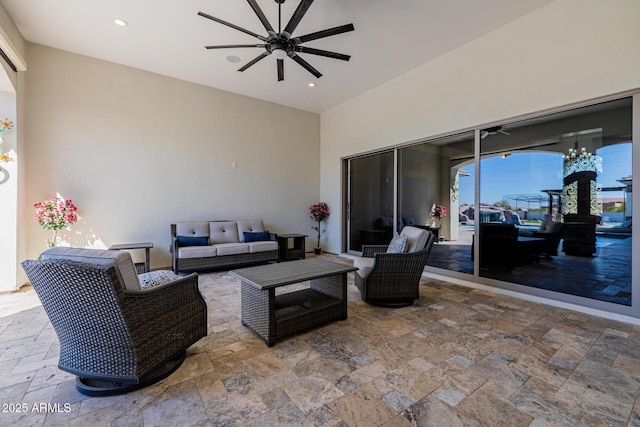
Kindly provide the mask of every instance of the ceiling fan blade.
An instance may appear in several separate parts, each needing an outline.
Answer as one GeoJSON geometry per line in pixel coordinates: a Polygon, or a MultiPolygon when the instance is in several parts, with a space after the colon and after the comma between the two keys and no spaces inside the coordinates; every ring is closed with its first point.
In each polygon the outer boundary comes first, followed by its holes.
{"type": "Polygon", "coordinates": [[[308,47],[300,46],[296,46],[295,49],[298,52],[305,53],[322,56],[341,60],[348,61],[351,56],[349,55],[334,52],[318,49],[308,47]]]}
{"type": "Polygon", "coordinates": [[[348,24],[340,26],[320,31],[297,37],[296,40],[299,43],[303,43],[309,41],[327,37],[347,32],[355,30],[353,24],[348,24]]]}
{"type": "Polygon", "coordinates": [[[288,23],[283,32],[288,34],[290,36],[294,31],[302,19],[313,2],[313,0],[301,0],[301,1],[288,23]]]}
{"type": "Polygon", "coordinates": [[[260,48],[265,48],[266,44],[240,44],[238,45],[223,45],[205,46],[206,49],[215,49],[234,48],[260,48]]]}
{"type": "Polygon", "coordinates": [[[251,61],[239,69],[237,70],[241,72],[243,72],[244,71],[255,64],[259,61],[263,59],[271,53],[267,52],[263,52],[262,54],[255,58],[251,61]]]}
{"type": "Polygon", "coordinates": [[[259,6],[255,0],[248,0],[248,2],[257,16],[267,31],[269,33],[273,33],[275,36],[275,32],[273,28],[267,19],[262,10],[259,6]]]}
{"type": "Polygon", "coordinates": [[[283,81],[284,79],[284,60],[282,59],[277,59],[277,71],[278,81],[283,81]]]}
{"type": "Polygon", "coordinates": [[[202,12],[198,12],[198,15],[229,27],[245,33],[266,42],[267,38],[263,36],[257,34],[248,30],[230,23],[202,12]]]}
{"type": "Polygon", "coordinates": [[[298,55],[294,53],[293,52],[290,56],[290,57],[317,78],[319,78],[323,75],[312,66],[298,55]]]}

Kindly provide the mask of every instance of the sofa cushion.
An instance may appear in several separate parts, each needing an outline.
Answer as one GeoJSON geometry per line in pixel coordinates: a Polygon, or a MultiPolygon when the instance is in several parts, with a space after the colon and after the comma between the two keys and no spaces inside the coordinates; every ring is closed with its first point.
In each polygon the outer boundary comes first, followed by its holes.
{"type": "Polygon", "coordinates": [[[249,252],[252,253],[264,252],[273,251],[278,251],[278,246],[277,242],[273,241],[257,241],[255,242],[251,242],[247,243],[249,246],[249,252]]]}
{"type": "Polygon", "coordinates": [[[213,257],[217,256],[217,251],[216,247],[212,246],[189,246],[178,248],[178,258],[182,259],[195,258],[200,258],[213,257]]]}
{"type": "Polygon", "coordinates": [[[176,236],[199,237],[209,237],[209,222],[186,222],[184,223],[176,223],[176,236]]]}
{"type": "Polygon", "coordinates": [[[407,250],[408,244],[408,240],[407,236],[397,235],[392,239],[387,248],[387,253],[403,253],[407,250]]]}
{"type": "Polygon", "coordinates": [[[213,246],[217,249],[218,256],[245,254],[249,253],[249,245],[244,243],[221,243],[213,246]]]}
{"type": "Polygon", "coordinates": [[[179,246],[209,246],[209,237],[207,236],[196,237],[186,236],[182,236],[178,235],[177,238],[179,246]]]}
{"type": "Polygon", "coordinates": [[[249,242],[266,241],[270,240],[270,234],[267,230],[262,232],[243,232],[244,242],[249,242]]]}
{"type": "Polygon", "coordinates": [[[246,220],[237,220],[237,226],[240,239],[239,242],[246,242],[244,235],[245,232],[261,232],[265,231],[262,219],[250,219],[246,220]]]}
{"type": "Polygon", "coordinates": [[[148,289],[157,286],[173,282],[174,281],[180,279],[180,276],[171,271],[167,270],[159,270],[151,272],[139,274],[139,278],[141,289],[148,289]]]}
{"type": "Polygon", "coordinates": [[[366,278],[370,273],[373,267],[374,262],[376,258],[364,257],[354,257],[354,267],[358,268],[357,274],[359,274],[362,278],[366,278]]]}
{"type": "Polygon", "coordinates": [[[239,241],[237,223],[234,221],[216,221],[209,223],[209,234],[210,244],[233,243],[238,243],[239,241]]]}
{"type": "Polygon", "coordinates": [[[137,272],[133,263],[130,253],[125,251],[107,250],[89,249],[70,247],[55,247],[47,250],[41,254],[41,259],[55,259],[68,260],[103,266],[115,266],[120,273],[125,289],[136,291],[141,290],[137,272]]]}

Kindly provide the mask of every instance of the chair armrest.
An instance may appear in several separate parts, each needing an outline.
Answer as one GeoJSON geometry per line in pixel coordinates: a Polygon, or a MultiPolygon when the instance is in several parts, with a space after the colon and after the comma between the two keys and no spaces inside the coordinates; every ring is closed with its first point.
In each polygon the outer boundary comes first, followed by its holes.
{"type": "Polygon", "coordinates": [[[158,334],[161,330],[165,335],[163,345],[168,347],[165,351],[190,345],[207,334],[207,308],[206,303],[198,288],[198,275],[194,273],[169,283],[138,291],[125,291],[122,305],[132,329],[144,340],[144,336],[158,334]]]}
{"type": "Polygon", "coordinates": [[[362,248],[362,257],[366,257],[371,258],[377,253],[386,253],[388,246],[389,245],[363,245],[362,248]]]}

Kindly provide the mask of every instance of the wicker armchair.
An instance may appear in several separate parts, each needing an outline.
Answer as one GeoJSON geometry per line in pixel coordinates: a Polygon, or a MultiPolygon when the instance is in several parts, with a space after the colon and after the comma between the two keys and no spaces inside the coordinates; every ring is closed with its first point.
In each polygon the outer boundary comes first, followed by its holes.
{"type": "Polygon", "coordinates": [[[60,342],[59,368],[77,376],[76,387],[81,393],[92,396],[104,396],[124,393],[146,386],[166,377],[176,370],[184,360],[186,349],[207,334],[207,306],[198,289],[197,273],[181,278],[168,271],[159,284],[148,283],[148,277],[157,272],[142,274],[139,281],[129,252],[68,248],[53,248],[43,252],[41,260],[28,260],[21,263],[55,330],[60,342]]]}
{"type": "Polygon", "coordinates": [[[388,246],[374,245],[364,245],[362,257],[357,257],[354,261],[354,265],[359,270],[354,274],[355,284],[360,291],[362,300],[370,304],[385,307],[401,307],[413,305],[415,299],[419,299],[419,282],[435,239],[434,233],[414,227],[405,226],[400,235],[408,237],[408,248],[406,253],[387,253],[388,246]]]}

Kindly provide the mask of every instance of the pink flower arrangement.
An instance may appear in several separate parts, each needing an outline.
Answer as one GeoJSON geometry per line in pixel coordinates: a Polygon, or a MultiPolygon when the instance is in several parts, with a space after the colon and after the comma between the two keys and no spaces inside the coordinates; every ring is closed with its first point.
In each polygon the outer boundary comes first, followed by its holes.
{"type": "Polygon", "coordinates": [[[321,247],[320,246],[321,230],[321,222],[329,217],[330,213],[328,205],[324,202],[319,202],[321,203],[314,204],[309,207],[310,211],[310,218],[317,221],[317,226],[314,226],[311,228],[317,231],[317,248],[321,247]]]}
{"type": "Polygon", "coordinates": [[[71,200],[65,200],[59,197],[55,197],[50,199],[34,204],[36,218],[39,223],[44,229],[53,230],[53,239],[50,243],[48,240],[48,246],[51,247],[55,246],[57,241],[57,234],[58,230],[65,229],[78,221],[77,211],[77,207],[73,204],[71,200]]]}

